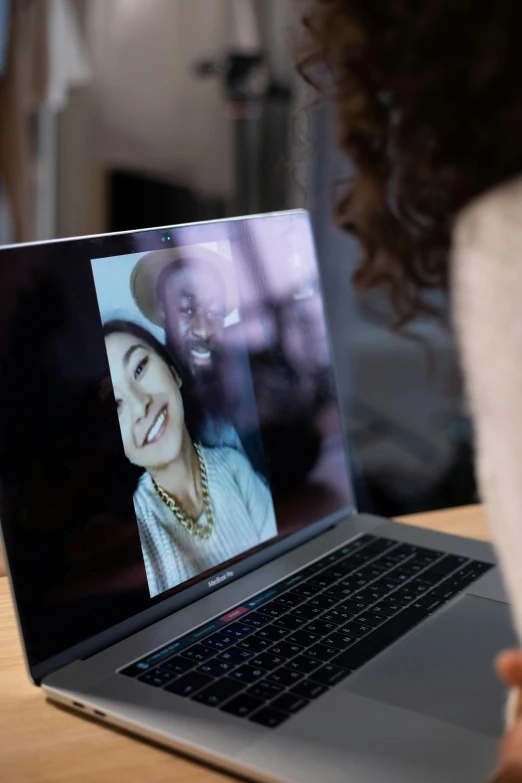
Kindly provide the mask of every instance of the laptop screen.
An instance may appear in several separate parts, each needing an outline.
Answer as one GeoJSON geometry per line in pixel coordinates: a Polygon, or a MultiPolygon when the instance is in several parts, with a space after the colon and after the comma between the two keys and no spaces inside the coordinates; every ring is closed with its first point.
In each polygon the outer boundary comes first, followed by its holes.
{"type": "Polygon", "coordinates": [[[34,666],[137,614],[202,584],[208,592],[236,573],[236,565],[289,536],[335,516],[353,505],[313,243],[307,214],[293,213],[4,249],[0,265],[1,463],[3,533],[29,662],[34,666]]]}

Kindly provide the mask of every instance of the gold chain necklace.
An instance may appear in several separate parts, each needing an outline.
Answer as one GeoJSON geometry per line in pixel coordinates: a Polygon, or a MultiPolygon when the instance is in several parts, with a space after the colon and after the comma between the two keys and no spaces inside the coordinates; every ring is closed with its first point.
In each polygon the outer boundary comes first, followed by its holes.
{"type": "Polygon", "coordinates": [[[212,535],[215,523],[214,514],[211,502],[206,467],[201,449],[199,444],[193,443],[198,459],[201,477],[203,505],[206,517],[206,525],[203,526],[199,524],[198,519],[189,516],[173,496],[168,493],[152,478],[153,485],[158,495],[163,502],[172,512],[181,526],[191,535],[200,540],[205,541],[209,539],[212,535]]]}

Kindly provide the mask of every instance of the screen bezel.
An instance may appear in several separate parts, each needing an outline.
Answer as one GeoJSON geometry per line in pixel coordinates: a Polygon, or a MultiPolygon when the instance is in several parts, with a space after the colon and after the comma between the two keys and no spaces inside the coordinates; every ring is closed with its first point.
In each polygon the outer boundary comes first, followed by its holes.
{"type": "MultiPolygon", "coordinates": [[[[223,571],[233,570],[233,576],[212,587],[208,585],[208,575],[202,576],[200,581],[165,598],[152,606],[36,664],[30,664],[25,646],[23,620],[18,609],[16,585],[9,568],[9,554],[2,528],[9,525],[9,509],[2,507],[0,522],[0,542],[3,550],[27,666],[31,679],[37,684],[48,674],[78,659],[86,658],[118,642],[251,572],[322,533],[356,511],[352,478],[350,468],[348,443],[340,401],[339,388],[323,286],[312,232],[310,214],[305,210],[290,210],[265,214],[178,225],[100,235],[0,247],[0,263],[16,262],[17,253],[38,252],[43,245],[50,250],[55,244],[70,250],[72,258],[77,252],[83,260],[123,255],[136,252],[137,245],[149,251],[165,249],[165,232],[171,232],[174,239],[180,230],[206,226],[205,242],[212,241],[211,228],[220,226],[215,238],[222,237],[223,224],[232,224],[261,219],[274,219],[295,215],[306,219],[310,232],[314,257],[318,272],[319,290],[324,307],[326,334],[336,404],[339,416],[346,470],[346,477],[352,503],[296,532],[272,542],[267,542],[260,551],[245,556],[223,571]]],[[[219,577],[222,572],[218,570],[211,578],[219,577]]]]}

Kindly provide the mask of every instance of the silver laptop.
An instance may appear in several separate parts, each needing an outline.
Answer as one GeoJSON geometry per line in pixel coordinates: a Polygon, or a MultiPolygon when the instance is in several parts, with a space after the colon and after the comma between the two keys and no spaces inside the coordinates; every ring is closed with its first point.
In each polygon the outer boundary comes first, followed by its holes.
{"type": "Polygon", "coordinates": [[[302,211],[5,248],[0,251],[1,511],[3,537],[29,674],[51,700],[253,780],[291,783],[419,783],[476,783],[493,768],[504,697],[491,667],[495,653],[514,642],[506,599],[489,545],[412,528],[356,512],[309,217],[302,211]]]}

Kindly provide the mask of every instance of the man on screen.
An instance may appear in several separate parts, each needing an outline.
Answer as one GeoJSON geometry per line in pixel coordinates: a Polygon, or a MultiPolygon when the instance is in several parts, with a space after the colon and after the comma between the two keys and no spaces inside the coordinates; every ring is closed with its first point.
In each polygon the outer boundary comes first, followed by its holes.
{"type": "Polygon", "coordinates": [[[202,435],[203,442],[211,446],[230,446],[246,451],[256,470],[265,475],[266,471],[259,436],[259,426],[246,345],[236,340],[233,346],[226,332],[239,321],[238,295],[232,273],[233,267],[229,259],[203,246],[152,252],[141,258],[134,270],[131,281],[133,296],[142,313],[151,321],[164,327],[166,345],[190,376],[193,388],[207,414],[202,435]]]}

